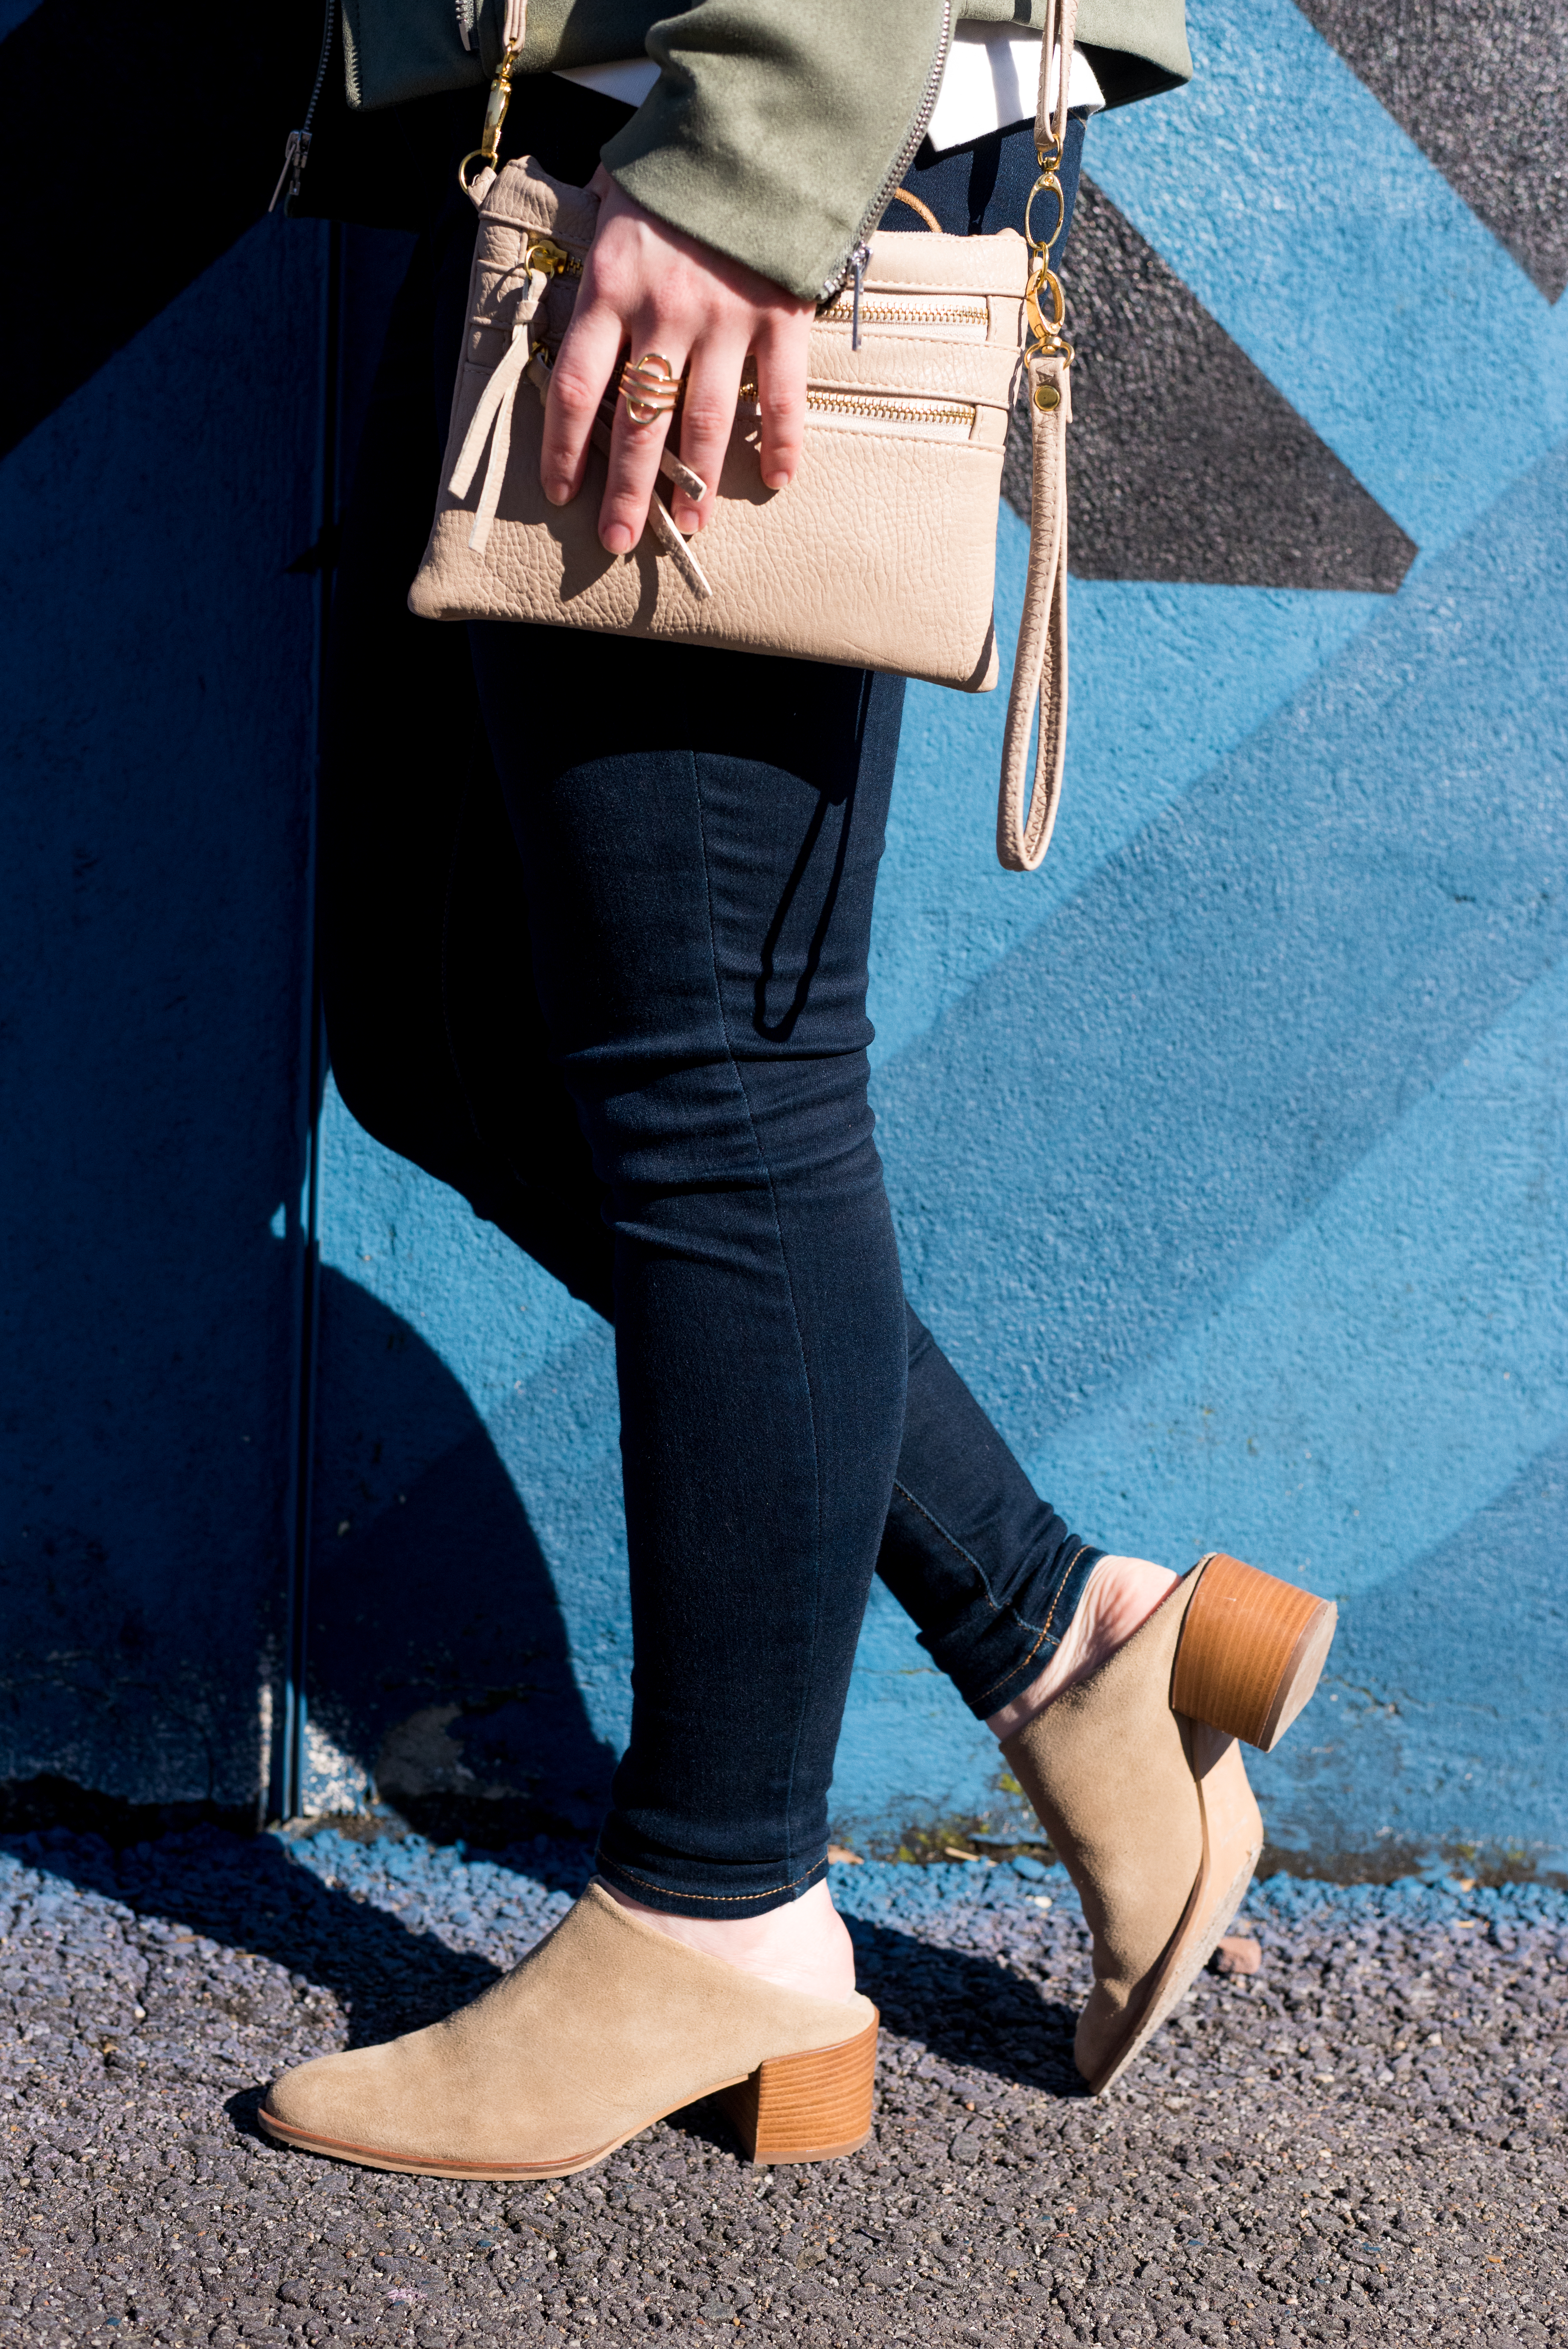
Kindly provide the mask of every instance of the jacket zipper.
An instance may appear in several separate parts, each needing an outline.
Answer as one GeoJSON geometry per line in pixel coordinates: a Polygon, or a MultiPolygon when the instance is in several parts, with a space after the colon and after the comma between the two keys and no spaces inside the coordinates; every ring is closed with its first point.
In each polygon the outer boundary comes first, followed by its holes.
{"type": "Polygon", "coordinates": [[[939,94],[952,38],[953,0],[942,0],[942,15],[937,46],[915,119],[903,143],[861,220],[856,238],[833,274],[824,283],[819,298],[822,303],[834,299],[851,273],[857,279],[857,295],[869,254],[867,241],[878,225],[924,137],[939,94]]]}
{"type": "Polygon", "coordinates": [[[288,134],[282,169],[267,209],[270,213],[277,209],[281,199],[286,217],[298,194],[311,145],[314,118],[325,78],[336,21],[338,0],[327,0],[321,46],[315,79],[302,126],[288,134]]]}

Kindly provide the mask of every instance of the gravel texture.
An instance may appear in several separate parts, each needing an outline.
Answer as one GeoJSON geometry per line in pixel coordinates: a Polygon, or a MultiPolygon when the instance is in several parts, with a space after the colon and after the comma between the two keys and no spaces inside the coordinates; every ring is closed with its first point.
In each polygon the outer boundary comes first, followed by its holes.
{"type": "Polygon", "coordinates": [[[259,2083],[307,2054],[425,2020],[478,1989],[559,1916],[586,1877],[586,1852],[557,1844],[480,1858],[396,1834],[353,1840],[335,1829],[245,1841],[208,1827],[125,1850],[59,1829],[0,1843],[0,1973],[8,2020],[0,2044],[0,2343],[383,2341],[455,2349],[507,2342],[598,2344],[623,2334],[794,2343],[1473,2341],[1493,2345],[1568,2340],[1568,2189],[1562,2102],[1568,1895],[1532,1885],[1468,1890],[1437,1879],[1343,1889],[1277,1877],[1254,1890],[1246,1914],[1264,1952],[1256,1976],[1207,1975],[1123,2088],[1099,2106],[1076,2093],[1070,2020],[1088,1982],[1083,1920],[1062,1871],[1040,1864],[837,1867],[833,1878],[885,2022],[876,2139],[860,2157],[796,2171],[748,2168],[716,2111],[694,2106],[575,2180],[525,2189],[387,2177],[273,2150],[255,2132],[259,2083]]]}

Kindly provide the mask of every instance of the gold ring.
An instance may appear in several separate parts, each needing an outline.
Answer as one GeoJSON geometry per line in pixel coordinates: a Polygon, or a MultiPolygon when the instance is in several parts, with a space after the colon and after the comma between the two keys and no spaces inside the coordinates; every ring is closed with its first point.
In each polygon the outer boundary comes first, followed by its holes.
{"type": "Polygon", "coordinates": [[[624,368],[619,386],[631,421],[641,426],[673,415],[679,399],[682,384],[664,355],[651,351],[624,368]]]}

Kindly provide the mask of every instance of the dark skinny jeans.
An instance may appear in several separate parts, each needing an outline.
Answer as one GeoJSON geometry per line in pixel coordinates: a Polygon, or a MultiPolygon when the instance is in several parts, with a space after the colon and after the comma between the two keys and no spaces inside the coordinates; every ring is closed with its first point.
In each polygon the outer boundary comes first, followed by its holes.
{"type": "MultiPolygon", "coordinates": [[[[824,1873],[832,1761],[872,1572],[880,1573],[975,1713],[998,1710],[1050,1661],[1097,1557],[1040,1499],[904,1298],[867,1096],[867,959],[874,885],[898,743],[903,681],[845,668],[521,626],[454,628],[412,620],[404,601],[432,510],[473,229],[464,204],[422,241],[399,298],[378,374],[346,528],[335,611],[321,843],[323,963],[330,1049],[343,1097],[367,1130],[456,1190],[615,1328],[634,1648],[633,1730],[600,1842],[600,1871],[649,1905],[699,1917],[757,1914],[798,1896],[824,1873]]],[[[1018,217],[1028,169],[1014,133],[911,178],[955,232],[1018,217]]],[[[524,90],[513,133],[562,178],[584,179],[621,110],[560,83],[524,90]]]]}

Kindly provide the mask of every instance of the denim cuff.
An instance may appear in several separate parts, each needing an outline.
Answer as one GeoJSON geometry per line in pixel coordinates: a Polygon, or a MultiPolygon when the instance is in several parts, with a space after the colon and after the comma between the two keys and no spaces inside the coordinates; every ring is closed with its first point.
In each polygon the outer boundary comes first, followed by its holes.
{"type": "Polygon", "coordinates": [[[668,1914],[718,1920],[761,1915],[798,1899],[827,1876],[827,1847],[809,1868],[771,1869],[699,1863],[665,1855],[645,1862],[640,1856],[615,1857],[613,1847],[628,1839],[615,1833],[619,1823],[614,1815],[605,1824],[595,1857],[595,1869],[607,1885],[650,1909],[668,1914]]]}
{"type": "MultiPolygon", "coordinates": [[[[1074,1545],[1065,1567],[1042,1575],[1032,1595],[1033,1604],[1010,1605],[981,1627],[971,1622],[954,1645],[958,1653],[936,1655],[973,1713],[984,1721],[1019,1696],[1048,1666],[1072,1622],[1089,1578],[1106,1552],[1089,1546],[1074,1545]]],[[[939,1642],[922,1640],[935,1655],[939,1642]]]]}

